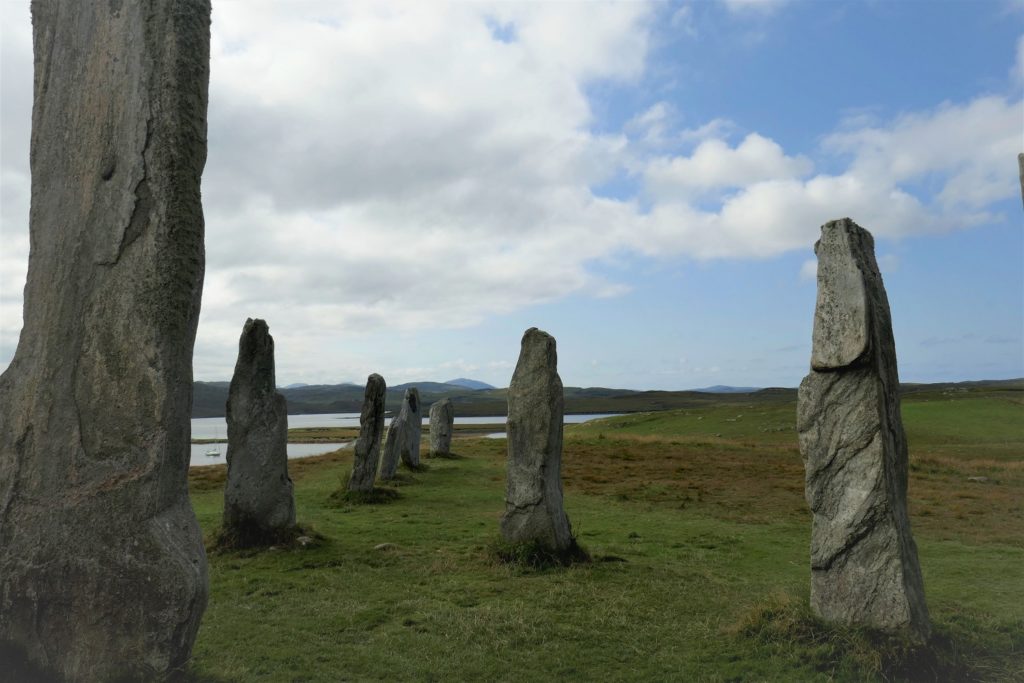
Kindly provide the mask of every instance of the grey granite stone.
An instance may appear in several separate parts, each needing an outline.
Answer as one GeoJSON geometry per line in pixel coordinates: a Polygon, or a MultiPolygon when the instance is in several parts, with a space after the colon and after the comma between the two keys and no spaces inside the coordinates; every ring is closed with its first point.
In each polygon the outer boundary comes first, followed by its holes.
{"type": "Polygon", "coordinates": [[[368,492],[372,491],[377,471],[384,428],[386,383],[379,374],[371,374],[367,381],[360,418],[360,432],[354,447],[354,458],[352,472],[347,490],[355,492],[368,492]]]}
{"type": "Polygon", "coordinates": [[[274,343],[265,320],[247,319],[239,341],[239,351],[226,407],[228,439],[227,456],[227,475],[223,521],[225,531],[240,538],[272,537],[279,532],[295,528],[295,509],[292,483],[288,475],[287,446],[288,418],[285,398],[276,389],[274,343]]]}
{"type": "Polygon", "coordinates": [[[14,358],[0,379],[0,645],[21,650],[34,664],[70,681],[159,680],[187,663],[208,595],[207,563],[200,530],[188,499],[192,357],[204,272],[204,228],[199,182],[205,161],[210,7],[205,0],[96,2],[32,1],[35,73],[31,147],[30,255],[24,303],[24,325],[14,358]]]}
{"type": "Polygon", "coordinates": [[[432,404],[430,411],[429,425],[430,429],[430,455],[446,456],[451,454],[451,444],[453,432],[454,416],[454,408],[450,399],[445,398],[432,404]]]}
{"type": "Polygon", "coordinates": [[[390,424],[384,448],[380,476],[383,481],[394,478],[400,460],[413,470],[420,468],[420,444],[422,425],[420,399],[418,389],[409,387],[405,393],[400,411],[390,424]]]}
{"type": "Polygon", "coordinates": [[[510,543],[537,543],[557,551],[564,551],[574,546],[569,521],[563,509],[561,466],[564,406],[563,389],[557,370],[556,341],[551,335],[532,327],[523,335],[520,354],[508,392],[506,509],[500,523],[501,536],[510,543]]]}
{"type": "Polygon", "coordinates": [[[806,470],[806,498],[813,514],[811,544],[811,609],[829,621],[903,632],[921,641],[929,636],[930,624],[916,548],[911,532],[906,503],[908,471],[906,439],[901,421],[896,358],[888,301],[876,262],[872,235],[847,218],[824,225],[816,250],[818,257],[818,296],[813,335],[812,370],[799,387],[798,410],[799,443],[806,470]]]}

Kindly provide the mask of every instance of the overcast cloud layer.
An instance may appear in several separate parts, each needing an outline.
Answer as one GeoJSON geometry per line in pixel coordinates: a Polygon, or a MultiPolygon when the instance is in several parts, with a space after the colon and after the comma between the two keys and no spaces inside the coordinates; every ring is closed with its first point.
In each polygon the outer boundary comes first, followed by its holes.
{"type": "MultiPolygon", "coordinates": [[[[596,266],[627,253],[650,259],[763,259],[812,244],[822,222],[850,214],[881,238],[964,229],[992,220],[992,205],[1019,191],[1004,167],[1020,145],[1022,104],[1018,96],[990,93],[884,119],[837,119],[813,153],[791,153],[768,136],[718,119],[683,128],[683,115],[664,101],[639,112],[618,131],[597,133],[588,87],[609,82],[627,85],[643,78],[657,28],[667,20],[664,6],[635,3],[595,4],[274,3],[222,2],[214,10],[209,121],[209,158],[203,184],[209,259],[195,364],[197,378],[227,378],[241,322],[248,316],[266,317],[293,367],[321,367],[331,340],[380,332],[473,326],[481,320],[573,294],[613,298],[629,288],[596,266]],[[636,190],[627,194],[601,191],[623,177],[636,190]]],[[[31,103],[31,37],[26,12],[3,6],[2,191],[3,252],[0,256],[0,368],[9,362],[21,322],[21,297],[28,252],[28,138],[31,103]]],[[[739,14],[784,12],[784,3],[728,0],[728,9],[739,14]]],[[[374,367],[371,359],[354,358],[331,373],[358,377],[374,367]]]]}

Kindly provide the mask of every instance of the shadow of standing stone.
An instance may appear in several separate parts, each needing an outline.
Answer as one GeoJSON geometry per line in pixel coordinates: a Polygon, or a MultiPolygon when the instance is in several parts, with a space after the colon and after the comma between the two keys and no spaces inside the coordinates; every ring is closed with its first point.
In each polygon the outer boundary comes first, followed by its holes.
{"type": "Polygon", "coordinates": [[[508,544],[521,544],[560,553],[575,553],[578,547],[572,535],[568,518],[564,512],[561,473],[564,409],[563,386],[557,371],[556,341],[551,335],[532,327],[522,337],[521,352],[508,390],[506,510],[499,525],[503,541],[508,544]]]}
{"type": "Polygon", "coordinates": [[[210,7],[204,0],[99,2],[68,1],[32,2],[35,85],[32,125],[31,251],[25,290],[24,325],[14,359],[0,379],[0,651],[20,651],[32,665],[74,681],[159,680],[188,662],[208,594],[207,563],[200,530],[188,499],[192,355],[205,267],[200,179],[205,161],[210,7]]]}
{"type": "Polygon", "coordinates": [[[386,384],[382,376],[378,374],[370,374],[367,381],[360,418],[360,432],[354,447],[354,456],[353,467],[348,486],[348,492],[369,494],[373,489],[380,455],[384,424],[386,384]]]}
{"type": "Polygon", "coordinates": [[[265,320],[247,319],[240,338],[238,357],[230,387],[226,409],[228,430],[227,469],[222,536],[226,544],[236,547],[278,544],[295,531],[295,508],[292,482],[288,475],[287,450],[287,410],[285,398],[277,391],[273,340],[265,320]]]}
{"type": "Polygon", "coordinates": [[[925,640],[931,631],[916,547],[911,533],[906,502],[908,475],[907,444],[901,419],[896,355],[887,297],[875,259],[872,235],[847,218],[826,224],[815,248],[818,259],[818,294],[814,320],[811,371],[800,385],[798,403],[799,443],[806,469],[806,497],[813,514],[811,544],[811,608],[827,621],[868,626],[925,640]]]}

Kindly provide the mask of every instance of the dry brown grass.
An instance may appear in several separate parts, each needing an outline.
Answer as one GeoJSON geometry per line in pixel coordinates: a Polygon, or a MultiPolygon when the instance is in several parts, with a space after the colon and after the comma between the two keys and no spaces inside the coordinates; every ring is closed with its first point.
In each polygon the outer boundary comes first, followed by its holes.
{"type": "MultiPolygon", "coordinates": [[[[699,509],[720,518],[753,523],[808,520],[810,514],[803,496],[804,470],[797,446],[758,445],[740,440],[618,435],[605,438],[567,438],[562,471],[566,485],[571,490],[663,505],[699,509]]],[[[943,456],[911,456],[909,507],[915,533],[973,544],[1000,543],[1019,545],[1024,537],[1024,462],[984,460],[965,461],[943,456]],[[969,481],[968,477],[986,477],[986,482],[969,481]]]]}

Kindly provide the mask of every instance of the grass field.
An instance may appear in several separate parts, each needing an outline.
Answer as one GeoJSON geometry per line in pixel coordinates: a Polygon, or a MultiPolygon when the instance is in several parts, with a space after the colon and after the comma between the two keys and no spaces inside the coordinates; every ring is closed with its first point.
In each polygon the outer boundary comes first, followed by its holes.
{"type": "MultiPolygon", "coordinates": [[[[904,412],[911,450],[910,508],[936,634],[931,646],[917,649],[858,630],[827,628],[807,614],[809,513],[803,500],[803,472],[793,429],[795,406],[791,400],[738,403],[612,418],[567,428],[563,466],[567,513],[594,562],[565,569],[532,570],[501,565],[492,554],[504,498],[504,440],[457,438],[455,460],[434,460],[387,505],[332,507],[328,498],[341,486],[351,461],[348,451],[290,462],[300,521],[325,538],[306,547],[210,555],[211,597],[194,652],[192,675],[196,681],[492,681],[547,680],[613,681],[866,680],[1024,680],[1024,406],[1019,392],[979,392],[951,395],[935,392],[905,397],[904,412]]],[[[194,505],[205,532],[212,537],[221,514],[224,467],[194,468],[190,474],[194,505]]]]}

